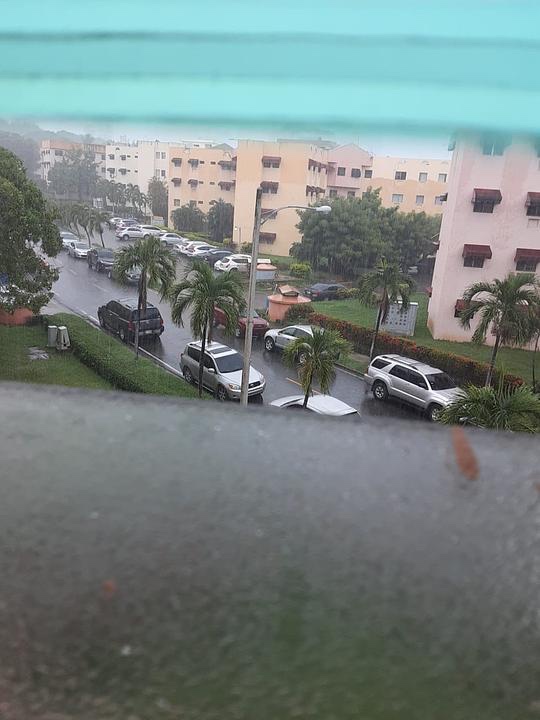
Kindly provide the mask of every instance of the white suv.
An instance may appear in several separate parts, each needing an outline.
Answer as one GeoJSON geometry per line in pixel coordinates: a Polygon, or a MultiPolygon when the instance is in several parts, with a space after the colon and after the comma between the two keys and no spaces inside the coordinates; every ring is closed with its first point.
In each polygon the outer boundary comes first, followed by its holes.
{"type": "Polygon", "coordinates": [[[149,225],[137,225],[133,226],[120,228],[116,233],[117,238],[127,241],[131,239],[148,238],[152,236],[160,237],[165,233],[157,227],[149,225]]]}
{"type": "Polygon", "coordinates": [[[215,262],[214,269],[220,271],[235,271],[248,273],[251,265],[251,256],[244,254],[233,254],[223,259],[215,262]]]}
{"type": "Polygon", "coordinates": [[[431,421],[436,421],[442,410],[461,396],[463,392],[456,384],[449,375],[438,369],[418,361],[394,354],[376,356],[370,364],[364,378],[366,382],[371,388],[374,398],[380,401],[384,401],[390,396],[417,407],[423,409],[431,421]]]}

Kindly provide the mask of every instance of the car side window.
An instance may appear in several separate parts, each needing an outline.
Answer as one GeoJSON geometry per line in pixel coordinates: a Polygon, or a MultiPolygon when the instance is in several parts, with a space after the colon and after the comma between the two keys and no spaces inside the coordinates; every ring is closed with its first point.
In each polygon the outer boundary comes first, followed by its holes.
{"type": "Polygon", "coordinates": [[[408,374],[409,376],[408,381],[413,384],[419,387],[427,390],[427,384],[424,378],[417,372],[409,369],[408,374]]]}
{"type": "Polygon", "coordinates": [[[389,361],[384,360],[380,359],[375,359],[371,364],[374,368],[378,369],[382,369],[389,365],[389,361]]]}
{"type": "Polygon", "coordinates": [[[333,291],[337,290],[337,286],[330,286],[326,289],[329,291],[333,291]]]}
{"type": "Polygon", "coordinates": [[[395,365],[389,372],[389,374],[399,378],[403,380],[409,381],[409,371],[408,369],[398,365],[395,365]]]}
{"type": "Polygon", "coordinates": [[[204,367],[207,369],[215,369],[214,361],[213,360],[209,354],[205,353],[204,360],[204,367]]]}
{"type": "Polygon", "coordinates": [[[196,348],[192,347],[188,347],[188,356],[197,362],[199,362],[200,358],[200,350],[196,348]]]}
{"type": "Polygon", "coordinates": [[[292,336],[295,336],[295,329],[291,327],[287,327],[278,332],[281,334],[292,336]]]}
{"type": "Polygon", "coordinates": [[[310,337],[310,333],[307,332],[307,331],[297,328],[295,331],[295,336],[299,338],[301,338],[310,337]]]}

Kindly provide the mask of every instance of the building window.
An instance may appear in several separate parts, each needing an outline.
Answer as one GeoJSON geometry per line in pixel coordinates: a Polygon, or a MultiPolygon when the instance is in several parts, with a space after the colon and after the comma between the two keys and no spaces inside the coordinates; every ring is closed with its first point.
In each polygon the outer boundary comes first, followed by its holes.
{"type": "Polygon", "coordinates": [[[161,170],[161,177],[165,178],[164,177],[166,176],[166,172],[165,170],[161,170]]]}
{"type": "Polygon", "coordinates": [[[55,150],[55,156],[63,156],[63,150],[55,150]]]}
{"type": "Polygon", "coordinates": [[[528,227],[531,228],[536,228],[540,227],[540,218],[529,218],[528,221],[528,227]]]}
{"type": "Polygon", "coordinates": [[[173,203],[175,207],[177,207],[181,206],[181,200],[179,199],[174,199],[173,203]]]}
{"type": "Polygon", "coordinates": [[[423,205],[424,203],[424,195],[416,195],[416,205],[423,205]]]}
{"type": "Polygon", "coordinates": [[[347,193],[347,197],[350,198],[355,198],[356,194],[355,191],[348,191],[347,193]]]}
{"type": "Polygon", "coordinates": [[[373,177],[373,173],[372,169],[365,169],[364,172],[364,178],[366,178],[368,179],[373,177]]]}
{"type": "Polygon", "coordinates": [[[340,176],[345,176],[346,170],[346,168],[344,167],[338,167],[337,170],[337,175],[340,176]]]}
{"type": "Polygon", "coordinates": [[[474,212],[491,214],[494,210],[495,203],[493,200],[485,199],[479,199],[474,201],[473,208],[474,212]]]}
{"type": "Polygon", "coordinates": [[[536,192],[527,192],[526,208],[527,208],[526,212],[527,216],[536,217],[540,217],[540,193],[536,192]]]}
{"type": "Polygon", "coordinates": [[[215,185],[215,182],[211,181],[210,182],[209,184],[211,185],[215,185]]]}
{"type": "Polygon", "coordinates": [[[475,188],[472,199],[474,212],[491,214],[494,210],[494,206],[502,201],[502,196],[499,190],[495,189],[489,189],[475,188]]]}
{"type": "Polygon", "coordinates": [[[536,272],[536,268],[538,263],[538,260],[534,258],[523,258],[516,261],[516,271],[531,272],[536,272]]]}
{"type": "Polygon", "coordinates": [[[125,161],[126,159],[126,155],[121,155],[120,157],[121,161],[125,161]]]}
{"type": "Polygon", "coordinates": [[[351,171],[351,177],[356,178],[360,178],[361,176],[361,170],[358,168],[352,168],[351,171]]]}
{"type": "Polygon", "coordinates": [[[463,265],[464,267],[481,268],[484,266],[484,262],[485,258],[483,255],[471,255],[464,256],[463,265]]]}
{"type": "Polygon", "coordinates": [[[438,176],[438,182],[442,183],[446,183],[447,181],[447,173],[439,173],[438,176]]]}
{"type": "Polygon", "coordinates": [[[403,194],[392,194],[392,203],[399,204],[403,202],[403,194]]]}
{"type": "Polygon", "coordinates": [[[160,152],[156,152],[155,155],[156,159],[160,159],[160,152]]]}
{"type": "Polygon", "coordinates": [[[485,137],[482,141],[482,151],[483,155],[495,156],[499,156],[503,155],[505,149],[508,144],[507,138],[497,137],[485,137]]]}
{"type": "Polygon", "coordinates": [[[337,197],[337,190],[335,189],[330,189],[329,192],[329,196],[330,198],[334,198],[337,197]]]}
{"type": "Polygon", "coordinates": [[[211,161],[210,163],[211,165],[215,165],[217,163],[215,161],[211,161]]]}
{"type": "Polygon", "coordinates": [[[444,201],[444,196],[435,196],[434,203],[436,205],[442,205],[444,201]]]}
{"type": "Polygon", "coordinates": [[[161,152],[161,159],[166,159],[166,154],[165,152],[161,152]]]}
{"type": "Polygon", "coordinates": [[[428,177],[428,173],[426,172],[420,172],[419,175],[419,182],[423,183],[427,182],[428,177]]]}
{"type": "Polygon", "coordinates": [[[205,161],[204,160],[200,160],[199,163],[201,164],[205,164],[205,161]]]}
{"type": "Polygon", "coordinates": [[[198,201],[198,204],[203,204],[203,201],[198,201]]]}
{"type": "Polygon", "coordinates": [[[407,174],[405,171],[395,171],[395,180],[401,180],[399,181],[406,180],[407,174]]]}
{"type": "Polygon", "coordinates": [[[105,154],[101,154],[101,160],[105,160],[106,158],[105,154]]]}
{"type": "Polygon", "coordinates": [[[161,171],[157,170],[155,172],[155,178],[158,179],[160,178],[160,172],[161,171]]]}

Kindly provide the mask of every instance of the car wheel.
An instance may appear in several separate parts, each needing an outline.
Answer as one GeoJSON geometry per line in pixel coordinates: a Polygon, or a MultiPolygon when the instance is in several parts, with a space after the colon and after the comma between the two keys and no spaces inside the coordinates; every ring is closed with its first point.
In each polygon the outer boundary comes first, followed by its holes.
{"type": "Polygon", "coordinates": [[[145,240],[148,240],[150,237],[150,235],[148,234],[146,234],[143,236],[145,240]]]}
{"type": "Polygon", "coordinates": [[[120,326],[119,331],[119,337],[122,342],[126,342],[126,332],[124,328],[120,326]]]}
{"type": "Polygon", "coordinates": [[[101,263],[97,262],[95,266],[95,269],[97,273],[101,272],[102,268],[102,267],[101,263]]]}
{"type": "Polygon", "coordinates": [[[265,338],[265,349],[269,352],[273,352],[275,348],[275,344],[274,340],[270,337],[265,338]]]}
{"type": "Polygon", "coordinates": [[[306,363],[307,359],[307,354],[304,352],[299,353],[297,360],[298,359],[299,364],[303,365],[306,363]]]}
{"type": "Polygon", "coordinates": [[[242,332],[239,326],[237,326],[234,333],[236,338],[240,338],[242,336],[242,332]]]}
{"type": "Polygon", "coordinates": [[[185,380],[190,384],[194,384],[194,378],[190,369],[186,366],[185,365],[182,369],[183,375],[185,380]]]}
{"type": "Polygon", "coordinates": [[[215,398],[221,402],[224,402],[228,400],[228,396],[227,392],[223,386],[219,385],[216,390],[215,396],[217,397],[215,398]]]}
{"type": "Polygon", "coordinates": [[[124,241],[128,241],[130,238],[128,234],[124,234],[122,238],[124,241]]]}
{"type": "Polygon", "coordinates": [[[110,269],[107,274],[108,278],[111,279],[112,279],[113,275],[112,277],[112,272],[110,269]]]}
{"type": "Polygon", "coordinates": [[[381,381],[376,381],[373,386],[372,391],[374,398],[380,401],[385,401],[388,397],[388,390],[385,384],[381,381]]]}
{"type": "Polygon", "coordinates": [[[443,410],[443,407],[437,404],[432,404],[428,407],[427,414],[428,417],[431,422],[437,422],[440,418],[441,414],[443,410]]]}
{"type": "Polygon", "coordinates": [[[104,319],[101,313],[98,313],[98,317],[99,323],[102,328],[105,328],[105,324],[104,319]]]}

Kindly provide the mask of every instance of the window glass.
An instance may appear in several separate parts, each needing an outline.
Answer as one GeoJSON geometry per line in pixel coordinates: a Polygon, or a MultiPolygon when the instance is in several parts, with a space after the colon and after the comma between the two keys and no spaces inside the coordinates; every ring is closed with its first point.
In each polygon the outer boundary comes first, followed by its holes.
{"type": "Polygon", "coordinates": [[[522,258],[516,262],[516,271],[536,272],[537,262],[534,258],[522,258]]]}
{"type": "Polygon", "coordinates": [[[428,177],[428,173],[426,172],[420,172],[419,175],[419,182],[427,182],[428,177]]]}
{"type": "Polygon", "coordinates": [[[384,360],[379,358],[380,359],[376,359],[371,363],[372,367],[379,369],[383,369],[389,365],[389,361],[384,360]]]}
{"type": "Polygon", "coordinates": [[[346,171],[346,168],[344,167],[338,167],[337,171],[337,175],[340,176],[344,176],[346,171]]]}
{"type": "Polygon", "coordinates": [[[219,371],[223,373],[235,372],[239,371],[243,369],[243,359],[240,354],[235,352],[235,353],[229,355],[225,355],[218,358],[217,357],[215,361],[219,371]]]}
{"type": "Polygon", "coordinates": [[[425,389],[427,389],[427,384],[422,375],[415,371],[409,369],[408,374],[408,381],[418,387],[425,389]]]}
{"type": "Polygon", "coordinates": [[[395,180],[406,180],[407,174],[405,171],[396,171],[395,174],[395,180]]]}
{"type": "Polygon", "coordinates": [[[367,178],[372,178],[373,174],[373,171],[370,169],[366,169],[364,172],[364,177],[367,178]]]}
{"type": "Polygon", "coordinates": [[[433,390],[444,390],[454,388],[457,386],[450,376],[443,372],[437,372],[439,373],[427,374],[426,377],[430,385],[433,390]]]}
{"type": "Polygon", "coordinates": [[[398,203],[398,204],[403,202],[403,194],[392,194],[392,202],[394,203],[398,203]]]}
{"type": "Polygon", "coordinates": [[[193,359],[197,362],[199,362],[200,358],[200,350],[197,348],[193,347],[189,347],[188,350],[188,356],[193,359]]]}
{"type": "Polygon", "coordinates": [[[441,182],[446,183],[447,181],[447,173],[439,173],[438,178],[438,182],[441,182]]]}
{"type": "Polygon", "coordinates": [[[207,369],[213,369],[215,368],[214,363],[211,357],[206,353],[205,352],[204,361],[204,367],[207,369]]]}
{"type": "Polygon", "coordinates": [[[398,365],[395,365],[389,372],[389,374],[404,380],[408,381],[409,377],[409,371],[408,369],[398,365]]]}
{"type": "Polygon", "coordinates": [[[424,195],[416,195],[416,205],[423,205],[424,203],[424,195]]]}
{"type": "Polygon", "coordinates": [[[464,264],[463,262],[464,267],[482,268],[484,265],[485,256],[475,255],[469,255],[464,258],[464,264]]]}

